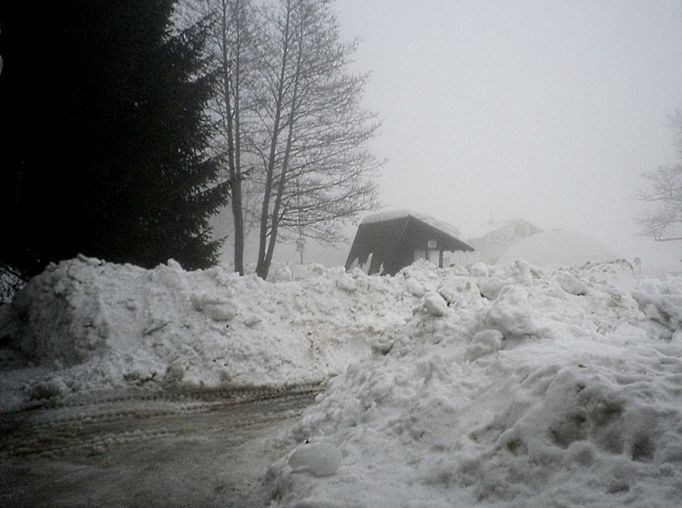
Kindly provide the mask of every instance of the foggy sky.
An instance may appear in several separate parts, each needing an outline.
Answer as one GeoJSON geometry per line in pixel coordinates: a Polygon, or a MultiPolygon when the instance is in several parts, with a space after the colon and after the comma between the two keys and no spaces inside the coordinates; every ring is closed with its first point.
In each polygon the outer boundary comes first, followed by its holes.
{"type": "Polygon", "coordinates": [[[669,116],[682,107],[682,9],[678,0],[587,0],[581,1],[549,0],[479,1],[433,0],[338,0],[334,3],[345,39],[360,38],[354,70],[372,73],[363,104],[383,117],[383,130],[371,147],[378,156],[389,158],[379,178],[382,203],[388,208],[409,208],[449,221],[464,232],[488,221],[522,217],[545,229],[561,227],[597,237],[629,260],[640,255],[646,265],[681,270],[682,243],[657,243],[638,237],[634,219],[643,206],[633,197],[641,183],[640,173],[676,161],[669,116]]]}

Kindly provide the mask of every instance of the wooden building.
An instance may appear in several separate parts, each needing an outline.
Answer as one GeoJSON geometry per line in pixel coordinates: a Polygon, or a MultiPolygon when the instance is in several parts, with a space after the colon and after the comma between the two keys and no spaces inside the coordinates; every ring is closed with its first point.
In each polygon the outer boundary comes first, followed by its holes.
{"type": "Polygon", "coordinates": [[[457,238],[458,231],[450,225],[423,215],[405,211],[378,213],[365,218],[359,226],[346,262],[346,269],[356,266],[364,266],[369,274],[378,273],[393,275],[419,258],[425,258],[439,267],[443,267],[443,253],[447,251],[473,251],[471,247],[457,238]]]}

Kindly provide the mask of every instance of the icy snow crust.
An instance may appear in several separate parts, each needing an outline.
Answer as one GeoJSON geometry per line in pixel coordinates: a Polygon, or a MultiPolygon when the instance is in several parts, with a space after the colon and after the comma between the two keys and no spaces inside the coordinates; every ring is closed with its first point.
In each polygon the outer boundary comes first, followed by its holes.
{"type": "Polygon", "coordinates": [[[172,261],[151,271],[82,258],[54,265],[19,292],[11,306],[0,306],[0,335],[3,358],[34,361],[33,368],[12,368],[10,359],[3,364],[1,402],[7,405],[12,386],[28,397],[56,396],[84,390],[125,386],[207,385],[281,383],[317,379],[340,372],[284,441],[292,451],[272,466],[264,482],[276,506],[336,507],[597,506],[678,506],[682,489],[682,277],[640,281],[626,262],[593,263],[571,268],[531,266],[524,262],[438,269],[426,262],[418,262],[390,278],[315,266],[283,268],[269,283],[250,276],[240,277],[220,268],[187,273],[172,261]]]}
{"type": "Polygon", "coordinates": [[[426,298],[410,320],[393,338],[389,353],[350,365],[344,374],[331,380],[326,391],[306,414],[290,438],[297,442],[292,455],[314,442],[325,442],[343,455],[336,474],[328,479],[295,470],[284,459],[271,467],[268,484],[280,506],[332,507],[351,506],[383,507],[554,506],[678,506],[682,488],[682,279],[637,281],[628,263],[589,264],[577,269],[534,268],[522,261],[499,266],[474,265],[468,271],[428,269],[427,265],[414,266],[397,277],[419,280],[426,298]],[[433,302],[437,293],[447,305],[445,313],[433,302]]]}

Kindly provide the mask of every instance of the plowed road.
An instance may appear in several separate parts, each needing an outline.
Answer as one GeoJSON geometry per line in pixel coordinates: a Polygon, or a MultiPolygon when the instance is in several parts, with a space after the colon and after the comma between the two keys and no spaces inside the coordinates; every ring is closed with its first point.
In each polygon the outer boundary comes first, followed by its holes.
{"type": "Polygon", "coordinates": [[[0,506],[89,507],[139,506],[150,507],[189,506],[253,507],[267,506],[266,494],[260,483],[269,465],[288,451],[279,436],[290,428],[320,389],[319,385],[299,385],[281,389],[211,390],[107,393],[47,404],[18,412],[0,414],[0,506]]]}

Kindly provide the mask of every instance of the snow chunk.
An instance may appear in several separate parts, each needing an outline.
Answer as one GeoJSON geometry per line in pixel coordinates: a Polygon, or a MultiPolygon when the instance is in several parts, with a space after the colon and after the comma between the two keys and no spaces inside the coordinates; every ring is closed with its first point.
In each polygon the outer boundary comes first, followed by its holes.
{"type": "Polygon", "coordinates": [[[419,281],[412,277],[408,277],[405,281],[405,289],[412,295],[416,297],[423,297],[426,291],[423,285],[419,281]]]}
{"type": "Polygon", "coordinates": [[[471,265],[468,269],[470,274],[475,277],[488,277],[488,266],[483,263],[479,262],[471,265]]]}
{"type": "Polygon", "coordinates": [[[555,279],[563,290],[575,296],[582,296],[587,294],[588,289],[585,283],[581,281],[574,275],[566,271],[560,271],[555,275],[555,279]]]}
{"type": "Polygon", "coordinates": [[[236,316],[237,312],[233,305],[226,299],[214,294],[204,293],[192,293],[190,296],[190,301],[194,309],[205,314],[215,321],[227,321],[232,320],[236,316]]]}
{"type": "Polygon", "coordinates": [[[294,473],[304,472],[317,477],[325,477],[335,475],[341,464],[342,456],[338,448],[327,441],[323,441],[315,443],[308,442],[303,444],[291,453],[288,462],[294,473]]]}
{"type": "Polygon", "coordinates": [[[529,294],[527,290],[521,287],[513,286],[505,286],[489,310],[484,314],[482,322],[485,327],[499,330],[505,338],[518,338],[537,335],[540,331],[535,322],[532,311],[529,305],[529,294]]]}
{"type": "Polygon", "coordinates": [[[638,304],[641,309],[652,319],[669,326],[674,330],[678,330],[682,328],[682,283],[678,280],[673,280],[664,281],[653,281],[642,285],[639,289],[632,292],[632,296],[638,304]]]}
{"type": "Polygon", "coordinates": [[[447,312],[448,308],[447,303],[442,296],[438,293],[434,292],[429,292],[424,298],[424,307],[431,315],[439,317],[440,316],[444,316],[447,312]]]}
{"type": "Polygon", "coordinates": [[[487,278],[483,278],[478,281],[478,286],[480,290],[481,295],[490,300],[495,300],[504,286],[508,285],[508,282],[502,279],[495,277],[489,279],[487,278]]]}
{"type": "Polygon", "coordinates": [[[348,292],[353,292],[357,289],[355,281],[349,276],[344,274],[339,278],[336,282],[337,287],[348,292]]]}
{"type": "Polygon", "coordinates": [[[294,275],[292,270],[289,265],[283,265],[277,269],[274,274],[273,274],[268,278],[273,282],[288,282],[294,280],[294,275]]]}
{"type": "Polygon", "coordinates": [[[493,329],[488,329],[476,333],[471,342],[467,347],[467,351],[471,359],[475,360],[485,355],[498,351],[501,347],[502,341],[504,337],[500,331],[493,329]]]}
{"type": "Polygon", "coordinates": [[[166,370],[164,377],[164,382],[168,384],[177,384],[181,382],[185,375],[185,367],[180,360],[176,360],[169,364],[166,370]]]}

